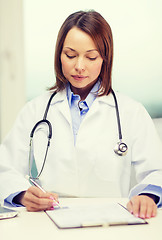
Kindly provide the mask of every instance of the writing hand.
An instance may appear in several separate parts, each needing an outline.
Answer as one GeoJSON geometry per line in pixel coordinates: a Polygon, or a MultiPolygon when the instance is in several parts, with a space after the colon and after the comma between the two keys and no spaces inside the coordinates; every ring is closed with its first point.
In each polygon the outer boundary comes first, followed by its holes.
{"type": "Polygon", "coordinates": [[[38,211],[54,209],[54,206],[56,206],[56,204],[54,201],[54,200],[58,202],[58,195],[54,193],[46,192],[46,193],[41,191],[40,189],[34,186],[32,186],[26,191],[21,194],[20,203],[25,206],[28,211],[38,211]]]}

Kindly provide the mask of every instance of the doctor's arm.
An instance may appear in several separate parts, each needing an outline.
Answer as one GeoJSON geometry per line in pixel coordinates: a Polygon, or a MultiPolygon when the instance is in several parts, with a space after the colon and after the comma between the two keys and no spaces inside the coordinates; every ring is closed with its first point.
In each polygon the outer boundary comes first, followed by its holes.
{"type": "Polygon", "coordinates": [[[162,184],[162,157],[161,159],[162,153],[162,145],[160,140],[158,136],[154,125],[150,117],[144,108],[141,108],[136,119],[136,123],[135,123],[133,128],[134,132],[130,133],[134,136],[132,151],[132,162],[135,168],[136,173],[136,177],[138,184],[131,189],[130,196],[130,200],[127,205],[128,210],[136,216],[143,218],[148,218],[156,216],[157,210],[157,206],[161,205],[162,188],[160,187],[162,184]]]}
{"type": "MultiPolygon", "coordinates": [[[[29,141],[30,132],[33,126],[33,123],[36,121],[35,116],[35,110],[34,106],[29,103],[22,109],[15,122],[13,127],[0,146],[0,182],[6,183],[0,185],[1,198],[4,199],[12,204],[13,203],[20,204],[25,206],[29,206],[28,203],[29,201],[34,202],[36,197],[38,196],[38,204],[43,202],[39,198],[39,196],[42,197],[42,193],[39,193],[38,189],[33,190],[29,182],[25,177],[28,173],[28,169],[29,141]],[[11,193],[16,193],[15,195],[11,193]]],[[[49,194],[44,194],[46,203],[49,194]]],[[[52,199],[48,199],[48,203],[53,201],[52,199]]],[[[55,197],[51,193],[50,196],[55,197]]]]}

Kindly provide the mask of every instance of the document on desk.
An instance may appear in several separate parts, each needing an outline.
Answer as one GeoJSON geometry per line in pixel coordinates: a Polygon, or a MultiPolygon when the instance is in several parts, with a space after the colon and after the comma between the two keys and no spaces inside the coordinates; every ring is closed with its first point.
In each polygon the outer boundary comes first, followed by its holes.
{"type": "Polygon", "coordinates": [[[50,218],[56,225],[58,228],[63,229],[73,228],[90,227],[98,227],[122,225],[148,224],[145,220],[138,218],[133,215],[125,208],[121,205],[117,203],[108,203],[110,204],[99,205],[95,206],[89,205],[70,206],[69,208],[63,208],[50,211],[46,211],[47,214],[50,218]]]}

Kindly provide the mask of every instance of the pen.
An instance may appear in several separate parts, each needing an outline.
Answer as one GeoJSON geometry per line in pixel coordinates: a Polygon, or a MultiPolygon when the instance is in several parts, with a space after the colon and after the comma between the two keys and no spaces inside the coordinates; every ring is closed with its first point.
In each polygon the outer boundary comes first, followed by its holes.
{"type": "MultiPolygon", "coordinates": [[[[46,193],[46,191],[35,181],[27,175],[26,178],[29,180],[37,187],[43,192],[46,193]]],[[[53,198],[54,203],[60,208],[61,208],[60,204],[53,198]]]]}

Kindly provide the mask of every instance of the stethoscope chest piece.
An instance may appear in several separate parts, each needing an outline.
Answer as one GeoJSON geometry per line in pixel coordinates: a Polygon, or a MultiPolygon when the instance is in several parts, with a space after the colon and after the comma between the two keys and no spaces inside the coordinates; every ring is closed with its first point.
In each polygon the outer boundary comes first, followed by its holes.
{"type": "Polygon", "coordinates": [[[120,141],[116,144],[116,145],[114,149],[114,152],[120,156],[123,156],[127,154],[128,148],[126,144],[124,142],[120,141]]]}

